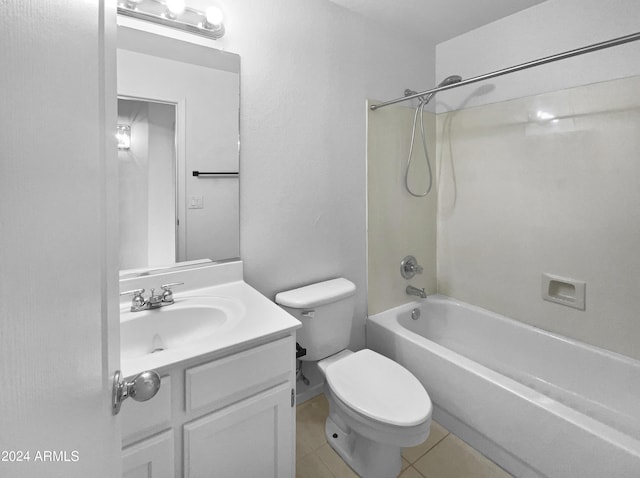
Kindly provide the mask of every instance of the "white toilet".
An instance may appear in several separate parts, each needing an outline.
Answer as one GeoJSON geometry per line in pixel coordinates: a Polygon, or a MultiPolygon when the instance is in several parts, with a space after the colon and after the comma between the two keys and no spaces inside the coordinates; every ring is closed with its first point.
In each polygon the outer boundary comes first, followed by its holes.
{"type": "Polygon", "coordinates": [[[432,406],[430,398],[421,383],[407,370],[397,363],[373,351],[366,349],[355,352],[348,350],[355,299],[355,285],[343,277],[276,294],[276,302],[302,322],[303,326],[298,332],[298,343],[308,351],[302,360],[316,361],[326,380],[325,390],[330,406],[330,414],[326,421],[325,432],[330,446],[363,478],[396,478],[401,470],[401,448],[419,445],[428,437],[431,420],[432,406]]]}

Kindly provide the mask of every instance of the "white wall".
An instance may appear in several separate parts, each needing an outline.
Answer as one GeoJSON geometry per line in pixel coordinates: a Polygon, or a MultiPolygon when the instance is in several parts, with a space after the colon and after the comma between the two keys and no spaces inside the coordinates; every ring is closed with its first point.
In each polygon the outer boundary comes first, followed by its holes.
{"type": "MultiPolygon", "coordinates": [[[[540,58],[640,31],[640,3],[636,0],[549,0],[437,45],[436,77],[440,79],[452,74],[459,74],[465,79],[540,58]]],[[[640,74],[640,48],[636,42],[576,57],[441,93],[438,97],[438,112],[485,104],[545,92],[640,74]]]]}
{"type": "Polygon", "coordinates": [[[433,46],[417,44],[324,0],[281,0],[269,2],[258,0],[238,0],[224,5],[228,20],[224,46],[242,56],[241,114],[241,255],[245,264],[245,279],[270,298],[280,291],[328,278],[343,276],[353,281],[358,287],[352,345],[357,348],[364,346],[364,323],[366,312],[366,98],[393,98],[401,95],[405,88],[431,84],[433,80],[433,46]]]}
{"type": "MultiPolygon", "coordinates": [[[[442,293],[564,335],[638,358],[637,285],[640,279],[640,259],[637,248],[640,201],[637,190],[639,143],[640,105],[637,101],[638,78],[614,79],[640,73],[640,44],[635,43],[555,64],[505,77],[494,83],[494,89],[476,97],[441,97],[441,107],[446,103],[456,108],[466,101],[466,108],[438,116],[439,138],[438,290],[442,293]],[[586,281],[586,310],[580,311],[541,300],[541,276],[543,272],[586,281]],[[541,122],[538,118],[540,112],[558,117],[555,122],[541,122]]],[[[552,0],[437,46],[439,76],[456,72],[465,76],[479,74],[503,66],[632,32],[640,15],[640,2],[619,0],[599,1],[552,0]]]]}

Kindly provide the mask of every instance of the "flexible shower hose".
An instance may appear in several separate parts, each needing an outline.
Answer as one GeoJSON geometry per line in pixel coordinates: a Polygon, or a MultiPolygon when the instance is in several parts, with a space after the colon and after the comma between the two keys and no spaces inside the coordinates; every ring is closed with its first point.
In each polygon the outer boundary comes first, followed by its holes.
{"type": "Polygon", "coordinates": [[[406,169],[405,174],[405,187],[410,194],[415,197],[424,197],[428,195],[432,188],[433,181],[431,163],[428,155],[423,118],[423,110],[428,101],[420,97],[420,102],[416,109],[413,121],[411,140],[406,169]],[[409,171],[411,163],[415,137],[418,114],[420,117],[420,122],[421,138],[426,162],[428,170],[429,180],[427,190],[423,193],[414,193],[409,186],[408,181],[409,171]]]}

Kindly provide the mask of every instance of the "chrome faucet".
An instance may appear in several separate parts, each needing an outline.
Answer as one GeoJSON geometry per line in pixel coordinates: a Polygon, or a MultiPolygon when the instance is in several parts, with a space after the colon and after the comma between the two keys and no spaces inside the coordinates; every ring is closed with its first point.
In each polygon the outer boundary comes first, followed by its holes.
{"type": "Polygon", "coordinates": [[[174,303],[173,293],[171,289],[173,286],[183,285],[183,283],[175,282],[161,285],[162,293],[156,295],[154,287],[151,290],[151,296],[146,300],[143,295],[145,291],[144,288],[127,291],[120,293],[121,296],[133,294],[131,305],[131,312],[135,312],[163,307],[174,303]]]}
{"type": "Polygon", "coordinates": [[[409,284],[406,288],[406,294],[410,295],[414,295],[424,299],[425,298],[427,297],[426,293],[424,288],[420,289],[417,288],[410,285],[409,284]]]}

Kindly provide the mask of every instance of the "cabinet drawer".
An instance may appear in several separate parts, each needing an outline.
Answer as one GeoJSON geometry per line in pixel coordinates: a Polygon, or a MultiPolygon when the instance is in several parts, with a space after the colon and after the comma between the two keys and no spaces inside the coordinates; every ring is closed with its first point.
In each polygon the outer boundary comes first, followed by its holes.
{"type": "Polygon", "coordinates": [[[186,408],[188,412],[206,407],[221,407],[280,382],[292,379],[295,358],[294,345],[294,340],[291,336],[196,367],[191,368],[186,371],[186,408]]]}
{"type": "Polygon", "coordinates": [[[153,398],[148,401],[142,402],[137,402],[132,399],[127,400],[122,406],[121,412],[122,420],[122,436],[123,444],[125,445],[157,431],[159,431],[170,426],[172,407],[172,394],[171,392],[172,384],[170,376],[161,377],[161,386],[157,394],[153,398]]]}

